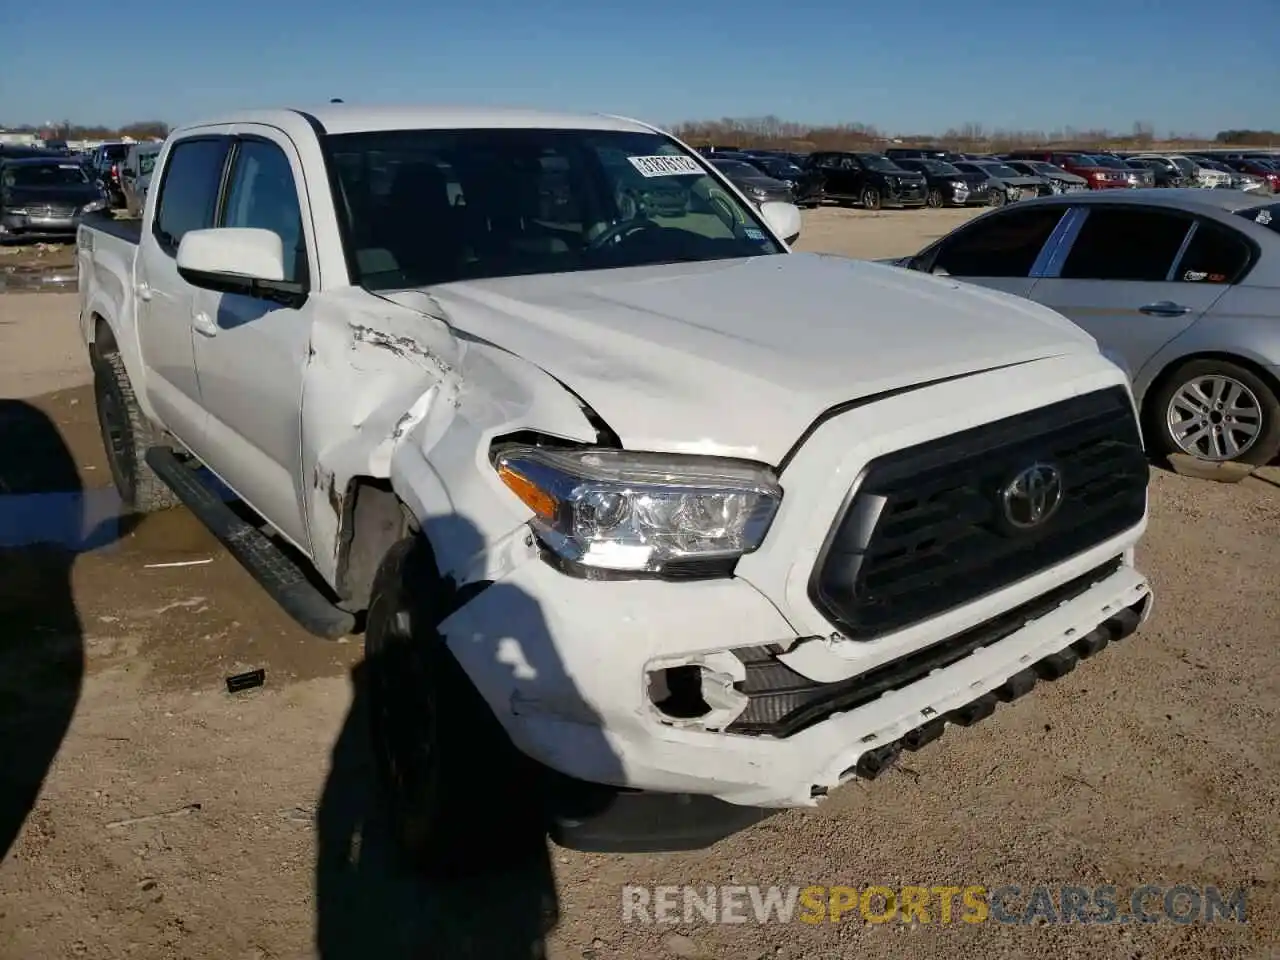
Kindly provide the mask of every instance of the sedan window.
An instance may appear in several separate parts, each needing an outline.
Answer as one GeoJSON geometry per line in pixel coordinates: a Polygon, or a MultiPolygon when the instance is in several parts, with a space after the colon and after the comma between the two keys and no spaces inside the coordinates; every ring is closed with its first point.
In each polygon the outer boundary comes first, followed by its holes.
{"type": "Polygon", "coordinates": [[[944,242],[933,266],[957,277],[986,277],[1027,278],[1044,245],[1063,216],[1064,207],[1044,206],[1033,210],[1011,211],[986,218],[944,242]]]}
{"type": "Polygon", "coordinates": [[[1064,279],[1162,281],[1166,279],[1191,224],[1188,217],[1162,211],[1129,208],[1101,209],[1090,209],[1059,275],[1064,279]]]}
{"type": "Polygon", "coordinates": [[[1248,266],[1253,252],[1247,242],[1232,230],[1212,222],[1201,220],[1198,225],[1177,268],[1176,280],[1187,282],[1229,284],[1237,282],[1248,266]]]}

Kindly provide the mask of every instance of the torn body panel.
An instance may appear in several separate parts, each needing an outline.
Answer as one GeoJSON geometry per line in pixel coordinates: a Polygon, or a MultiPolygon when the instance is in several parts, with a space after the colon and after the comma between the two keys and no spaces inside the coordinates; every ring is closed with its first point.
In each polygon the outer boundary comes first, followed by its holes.
{"type": "Polygon", "coordinates": [[[508,555],[499,545],[527,520],[527,511],[500,484],[484,482],[491,470],[482,457],[492,436],[534,427],[573,439],[591,441],[596,435],[577,402],[550,377],[528,364],[487,345],[458,338],[424,295],[410,308],[355,290],[334,296],[314,322],[302,393],[302,474],[307,480],[305,502],[312,561],[328,584],[339,587],[342,547],[350,536],[350,497],[357,478],[384,479],[407,505],[432,543],[445,574],[467,565],[475,554],[508,555]],[[465,523],[476,532],[465,538],[455,537],[459,525],[465,523]]]}

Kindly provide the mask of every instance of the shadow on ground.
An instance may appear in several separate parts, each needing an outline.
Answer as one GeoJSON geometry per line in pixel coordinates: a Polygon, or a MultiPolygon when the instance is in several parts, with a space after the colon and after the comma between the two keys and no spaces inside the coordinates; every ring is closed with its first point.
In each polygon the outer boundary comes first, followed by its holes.
{"type": "Polygon", "coordinates": [[[120,537],[122,523],[115,513],[95,524],[73,457],[52,420],[45,413],[22,401],[0,400],[0,613],[0,860],[9,854],[39,796],[45,778],[69,726],[79,698],[84,672],[84,639],[71,587],[71,569],[77,554],[120,537]]]}

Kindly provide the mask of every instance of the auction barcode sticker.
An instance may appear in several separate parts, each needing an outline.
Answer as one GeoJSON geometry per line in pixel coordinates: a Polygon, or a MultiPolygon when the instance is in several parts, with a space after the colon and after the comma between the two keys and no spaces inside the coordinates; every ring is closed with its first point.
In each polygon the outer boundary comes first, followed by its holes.
{"type": "Polygon", "coordinates": [[[705,172],[694,159],[686,155],[658,155],[654,156],[631,156],[627,158],[641,175],[647,177],[690,175],[701,174],[705,172]]]}

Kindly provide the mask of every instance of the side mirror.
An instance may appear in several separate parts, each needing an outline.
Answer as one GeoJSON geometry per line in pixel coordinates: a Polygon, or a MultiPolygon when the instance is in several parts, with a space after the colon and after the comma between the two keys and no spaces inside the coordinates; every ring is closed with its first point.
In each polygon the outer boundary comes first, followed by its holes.
{"type": "Polygon", "coordinates": [[[200,288],[270,300],[296,307],[306,301],[307,283],[285,281],[284,256],[280,237],[272,231],[256,228],[231,228],[225,227],[189,231],[182,237],[177,254],[177,271],[185,281],[200,288]]]}
{"type": "Polygon", "coordinates": [[[795,204],[780,202],[766,202],[759,207],[761,215],[776,234],[784,238],[785,242],[789,245],[793,244],[799,237],[802,226],[802,217],[799,209],[795,204]]]}

